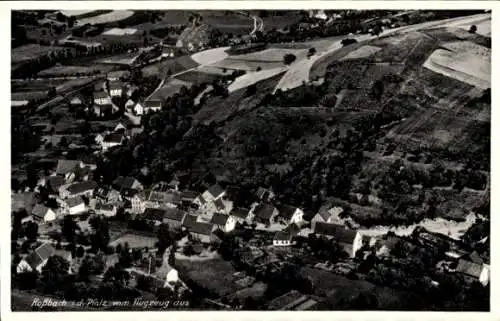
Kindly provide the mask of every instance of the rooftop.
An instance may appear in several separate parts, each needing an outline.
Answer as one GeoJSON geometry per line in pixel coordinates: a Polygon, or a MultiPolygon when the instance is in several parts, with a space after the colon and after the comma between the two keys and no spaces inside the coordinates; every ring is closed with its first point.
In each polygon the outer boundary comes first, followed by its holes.
{"type": "Polygon", "coordinates": [[[86,181],[74,183],[67,188],[68,189],[66,190],[72,194],[76,194],[96,189],[98,185],[95,181],[89,180],[90,181],[86,181]]]}
{"type": "Polygon", "coordinates": [[[316,222],[314,233],[319,234],[333,236],[339,243],[352,243],[357,234],[357,231],[347,229],[345,226],[320,222],[316,222]]]}

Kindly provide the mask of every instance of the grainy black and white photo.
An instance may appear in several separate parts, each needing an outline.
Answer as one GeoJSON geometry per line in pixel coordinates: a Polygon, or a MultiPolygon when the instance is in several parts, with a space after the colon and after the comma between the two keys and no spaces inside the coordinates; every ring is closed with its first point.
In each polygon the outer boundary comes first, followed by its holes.
{"type": "Polygon", "coordinates": [[[81,10],[11,10],[11,263],[11,311],[197,311],[204,310],[255,311],[298,310],[319,311],[490,311],[490,160],[491,104],[491,10],[321,10],[226,10],[222,1],[219,10],[111,10],[93,9],[81,10]]]}

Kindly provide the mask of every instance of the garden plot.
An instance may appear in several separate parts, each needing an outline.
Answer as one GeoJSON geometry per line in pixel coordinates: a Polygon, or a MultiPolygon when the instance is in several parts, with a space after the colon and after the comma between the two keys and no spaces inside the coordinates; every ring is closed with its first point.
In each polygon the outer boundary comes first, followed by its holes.
{"type": "Polygon", "coordinates": [[[213,74],[222,76],[227,75],[229,74],[227,70],[225,69],[212,66],[201,66],[195,69],[197,70],[197,71],[209,74],[213,74]]]}
{"type": "Polygon", "coordinates": [[[462,44],[458,43],[453,43],[448,45],[447,50],[441,49],[434,51],[424,64],[425,67],[433,71],[454,79],[464,82],[482,89],[486,89],[491,87],[491,62],[490,60],[491,54],[487,48],[468,42],[462,42],[462,44]]]}
{"type": "Polygon", "coordinates": [[[187,82],[176,79],[173,79],[163,86],[153,94],[150,98],[151,99],[157,99],[164,100],[168,98],[173,96],[180,91],[183,86],[185,86],[189,88],[192,84],[187,82]]]}
{"type": "Polygon", "coordinates": [[[44,46],[36,44],[29,44],[18,47],[11,49],[11,62],[14,63],[32,60],[47,54],[51,52],[55,52],[68,50],[68,48],[53,46],[44,46]]]}
{"type": "Polygon", "coordinates": [[[93,25],[98,24],[102,24],[114,22],[123,20],[130,17],[134,14],[134,12],[129,10],[118,10],[107,13],[100,15],[77,20],[78,25],[82,25],[89,24],[93,25]]]}
{"type": "Polygon", "coordinates": [[[52,77],[69,76],[79,74],[91,75],[94,74],[104,74],[109,71],[113,68],[113,66],[107,65],[94,65],[90,66],[55,66],[44,70],[38,73],[38,76],[47,77],[54,76],[52,77]]]}
{"type": "Polygon", "coordinates": [[[276,68],[264,70],[257,72],[251,72],[241,76],[236,79],[233,83],[229,85],[228,89],[230,93],[257,83],[261,81],[275,76],[283,72],[287,69],[284,67],[280,68],[276,68]]]}
{"type": "Polygon", "coordinates": [[[132,35],[136,33],[137,31],[137,29],[131,28],[113,28],[111,29],[106,31],[101,34],[104,35],[119,36],[128,35],[132,35]]]}
{"type": "Polygon", "coordinates": [[[206,73],[194,70],[190,70],[185,72],[184,72],[175,76],[175,78],[184,82],[192,84],[211,83],[216,80],[220,77],[218,74],[214,74],[206,73]]]}
{"type": "MultiPolygon", "coordinates": [[[[491,37],[491,19],[488,19],[481,22],[475,24],[477,28],[477,29],[476,33],[487,37],[491,37]]],[[[472,25],[466,24],[462,24],[464,25],[459,26],[460,29],[469,30],[471,26],[472,25]]]]}
{"type": "Polygon", "coordinates": [[[349,53],[344,57],[340,60],[367,58],[371,56],[377,52],[381,50],[381,49],[382,48],[373,46],[365,45],[349,53]]]}

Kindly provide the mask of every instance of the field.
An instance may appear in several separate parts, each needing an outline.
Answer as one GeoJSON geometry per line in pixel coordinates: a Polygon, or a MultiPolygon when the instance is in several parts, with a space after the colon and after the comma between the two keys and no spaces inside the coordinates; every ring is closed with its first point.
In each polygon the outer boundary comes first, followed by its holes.
{"type": "Polygon", "coordinates": [[[222,60],[228,57],[228,54],[225,52],[231,47],[222,47],[218,48],[210,49],[198,52],[191,55],[191,59],[197,63],[201,65],[206,65],[213,64],[222,60]]]}
{"type": "Polygon", "coordinates": [[[283,57],[287,54],[292,54],[296,56],[298,61],[307,57],[308,49],[288,49],[270,48],[264,50],[252,53],[245,54],[239,55],[232,55],[230,59],[249,61],[279,62],[283,62],[283,57]]]}
{"type": "Polygon", "coordinates": [[[342,60],[352,59],[367,58],[371,56],[380,50],[381,50],[381,48],[373,46],[366,45],[359,48],[353,51],[352,51],[341,59],[342,60]]]}
{"type": "Polygon", "coordinates": [[[211,66],[201,66],[195,69],[197,70],[197,71],[209,74],[222,75],[220,76],[227,75],[228,73],[228,71],[223,69],[224,68],[219,68],[211,66]]]}
{"type": "Polygon", "coordinates": [[[99,60],[96,62],[103,64],[108,64],[125,65],[127,66],[132,65],[138,55],[138,53],[134,52],[132,53],[128,53],[111,56],[99,60]]]}
{"type": "Polygon", "coordinates": [[[30,44],[17,47],[11,50],[11,63],[17,63],[34,59],[50,53],[51,52],[64,51],[68,49],[68,48],[53,46],[44,46],[36,44],[30,44]]]}
{"type": "Polygon", "coordinates": [[[176,259],[174,266],[179,272],[179,277],[185,281],[190,280],[196,283],[203,288],[215,294],[220,297],[223,297],[242,289],[243,288],[235,283],[239,278],[233,275],[236,271],[230,262],[225,261],[220,258],[215,259],[199,261],[184,260],[176,259]]]}
{"type": "Polygon", "coordinates": [[[14,101],[23,101],[28,100],[26,101],[38,100],[47,98],[47,91],[25,91],[23,92],[15,92],[11,93],[11,100],[14,101]]]}
{"type": "Polygon", "coordinates": [[[210,65],[211,67],[224,68],[234,70],[256,71],[259,68],[264,69],[262,70],[269,69],[280,68],[285,66],[283,62],[277,62],[255,61],[247,61],[230,58],[228,58],[221,61],[214,63],[210,65]]]}
{"type": "Polygon", "coordinates": [[[138,234],[134,234],[128,233],[130,234],[126,234],[111,242],[110,245],[114,247],[118,245],[119,244],[125,245],[125,243],[128,243],[129,247],[132,248],[143,248],[147,247],[150,248],[154,248],[157,241],[157,237],[151,237],[138,234]]]}
{"type": "Polygon", "coordinates": [[[166,100],[167,98],[172,96],[179,92],[180,90],[183,86],[190,87],[191,83],[176,79],[175,79],[171,81],[170,81],[164,85],[157,91],[152,95],[151,94],[151,99],[155,99],[166,100]]]}
{"type": "Polygon", "coordinates": [[[487,48],[468,42],[451,43],[445,48],[449,50],[438,49],[431,54],[423,66],[433,71],[483,89],[491,88],[491,54],[487,48]]]}
{"type": "Polygon", "coordinates": [[[156,75],[162,78],[166,77],[169,69],[173,75],[180,73],[193,68],[197,67],[199,65],[188,56],[182,56],[177,58],[167,60],[151,65],[147,66],[142,69],[143,76],[151,76],[156,75]]]}
{"type": "Polygon", "coordinates": [[[264,31],[268,31],[274,28],[279,29],[292,25],[300,21],[300,16],[298,12],[290,11],[286,11],[281,15],[271,15],[266,17],[262,17],[264,24],[264,31]]]}
{"type": "Polygon", "coordinates": [[[132,35],[136,33],[137,33],[138,30],[133,28],[112,28],[102,33],[102,35],[111,35],[115,36],[132,35]]]}
{"type": "Polygon", "coordinates": [[[225,33],[242,34],[246,34],[250,33],[253,28],[253,20],[249,17],[244,16],[236,13],[232,11],[228,12],[220,11],[200,11],[199,13],[203,18],[203,22],[225,33]]]}
{"type": "Polygon", "coordinates": [[[77,74],[93,75],[98,74],[105,74],[113,69],[113,66],[107,65],[100,65],[96,64],[91,66],[55,66],[44,70],[38,73],[38,76],[43,77],[56,77],[73,76],[77,74]]]}
{"type": "Polygon", "coordinates": [[[114,22],[118,21],[123,20],[132,16],[134,13],[133,11],[123,10],[115,10],[117,11],[112,11],[112,12],[90,17],[77,20],[78,25],[82,25],[89,24],[93,25],[98,24],[102,24],[114,22]]]}
{"type": "Polygon", "coordinates": [[[275,76],[283,73],[286,69],[284,66],[283,68],[279,68],[263,70],[258,72],[250,72],[244,75],[237,78],[234,82],[229,85],[228,89],[230,93],[247,87],[261,81],[275,76]]]}
{"type": "MultiPolygon", "coordinates": [[[[210,83],[219,78],[219,75],[215,74],[208,73],[202,72],[196,70],[192,70],[179,74],[174,77],[179,80],[193,84],[210,83]]],[[[227,75],[231,74],[228,71],[227,75]]]]}

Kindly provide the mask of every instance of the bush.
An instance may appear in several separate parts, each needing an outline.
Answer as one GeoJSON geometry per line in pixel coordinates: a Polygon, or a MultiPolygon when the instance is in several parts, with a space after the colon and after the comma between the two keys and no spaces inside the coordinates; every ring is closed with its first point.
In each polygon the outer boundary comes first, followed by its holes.
{"type": "Polygon", "coordinates": [[[285,54],[283,58],[284,63],[285,65],[289,65],[295,61],[296,60],[296,56],[293,54],[288,53],[290,54],[285,54]]]}
{"type": "Polygon", "coordinates": [[[476,25],[472,25],[469,30],[469,33],[474,34],[475,34],[477,30],[477,26],[476,25]]]}

